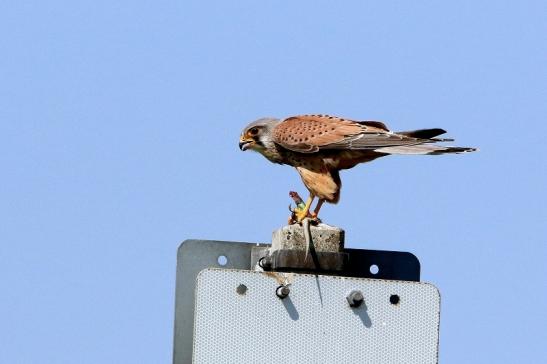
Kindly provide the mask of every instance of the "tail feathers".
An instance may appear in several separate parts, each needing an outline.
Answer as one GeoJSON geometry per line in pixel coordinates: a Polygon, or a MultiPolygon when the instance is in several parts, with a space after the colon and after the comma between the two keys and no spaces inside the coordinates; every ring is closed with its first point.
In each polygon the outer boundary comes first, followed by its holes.
{"type": "Polygon", "coordinates": [[[449,154],[453,153],[458,154],[472,152],[477,150],[477,148],[460,147],[446,146],[439,146],[428,144],[421,144],[417,145],[397,146],[379,148],[374,150],[377,152],[389,154],[410,155],[434,155],[449,154]]]}
{"type": "MultiPolygon", "coordinates": [[[[422,139],[431,139],[442,134],[444,134],[447,132],[443,129],[438,128],[434,128],[432,129],[422,129],[410,131],[397,132],[396,134],[399,134],[404,135],[410,137],[422,139]]],[[[432,140],[439,141],[452,141],[452,139],[434,139],[432,140]]]]}
{"type": "Polygon", "coordinates": [[[478,151],[478,148],[468,147],[452,147],[448,146],[450,147],[436,147],[439,148],[443,148],[427,154],[432,155],[450,154],[452,153],[454,154],[458,154],[467,153],[471,152],[478,151]]]}

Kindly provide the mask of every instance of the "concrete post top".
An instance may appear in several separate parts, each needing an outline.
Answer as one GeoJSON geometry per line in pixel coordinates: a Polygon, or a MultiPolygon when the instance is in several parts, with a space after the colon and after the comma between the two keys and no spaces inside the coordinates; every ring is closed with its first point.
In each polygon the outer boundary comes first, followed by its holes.
{"type": "MultiPolygon", "coordinates": [[[[321,223],[316,226],[309,226],[314,247],[317,252],[341,252],[344,248],[344,242],[345,232],[341,228],[321,223]]],[[[306,241],[304,234],[304,227],[298,224],[294,224],[281,227],[273,232],[272,239],[272,244],[271,251],[286,249],[289,250],[301,250],[306,251],[308,247],[306,241]]]]}

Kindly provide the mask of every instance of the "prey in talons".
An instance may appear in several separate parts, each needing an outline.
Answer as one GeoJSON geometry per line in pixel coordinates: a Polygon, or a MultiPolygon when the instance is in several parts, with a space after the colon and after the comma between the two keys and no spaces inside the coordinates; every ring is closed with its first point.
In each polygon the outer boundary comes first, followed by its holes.
{"type": "Polygon", "coordinates": [[[307,202],[304,202],[298,193],[290,190],[289,195],[293,200],[296,205],[294,209],[290,204],[289,207],[289,211],[292,213],[288,220],[288,224],[291,225],[296,223],[300,223],[306,218],[310,219],[310,222],[315,225],[321,223],[321,220],[317,216],[322,204],[322,200],[319,201],[316,207],[313,212],[310,212],[310,208],[314,198],[311,194],[307,202]]]}

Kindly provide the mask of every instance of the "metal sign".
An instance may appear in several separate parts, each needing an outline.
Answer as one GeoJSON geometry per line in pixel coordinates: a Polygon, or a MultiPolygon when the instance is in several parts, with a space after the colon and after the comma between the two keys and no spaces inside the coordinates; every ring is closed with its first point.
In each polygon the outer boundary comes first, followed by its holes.
{"type": "Polygon", "coordinates": [[[326,363],[330,364],[367,363],[437,363],[440,303],[439,291],[432,285],[426,283],[288,273],[219,269],[205,269],[198,276],[196,285],[193,358],[193,363],[199,364],[244,363],[326,363]],[[282,300],[276,292],[279,286],[288,287],[287,294],[282,300]]]}
{"type": "MultiPolygon", "coordinates": [[[[210,324],[211,328],[221,321],[208,321],[219,313],[217,305],[199,304],[197,298],[210,290],[221,292],[235,299],[234,302],[227,300],[225,303],[241,302],[242,295],[247,298],[246,303],[270,308],[265,312],[276,313],[276,320],[282,320],[290,313],[298,313],[299,320],[291,320],[289,328],[303,327],[309,323],[308,319],[315,315],[317,319],[329,322],[330,332],[344,329],[344,321],[339,322],[326,320],[320,315],[330,312],[346,312],[348,307],[339,308],[340,301],[328,301],[328,297],[336,292],[336,299],[349,293],[343,291],[346,283],[355,279],[359,282],[371,281],[373,286],[398,287],[422,287],[423,291],[432,292],[423,287],[429,287],[436,292],[432,286],[419,283],[420,267],[418,259],[410,253],[402,252],[355,249],[344,249],[348,256],[346,270],[342,273],[346,277],[332,276],[321,276],[275,272],[253,272],[270,245],[235,242],[202,240],[186,240],[178,249],[177,265],[173,364],[205,363],[208,359],[195,352],[197,356],[193,358],[193,350],[205,350],[202,339],[203,329],[198,332],[198,328],[210,324]],[[235,287],[215,286],[214,280],[208,285],[200,285],[196,289],[196,279],[201,271],[204,276],[209,268],[223,268],[226,274],[241,273],[251,274],[252,279],[246,283],[242,281],[235,287]],[[291,290],[285,299],[280,299],[274,292],[282,284],[280,282],[291,277],[299,277],[298,281],[288,285],[281,291],[291,290]],[[313,277],[316,291],[315,296],[307,290],[295,289],[307,281],[307,277],[313,277]],[[323,290],[335,282],[344,283],[337,288],[331,287],[328,291],[323,290]],[[194,313],[202,312],[209,312],[211,316],[194,317],[194,313]],[[312,307],[324,307],[313,315],[304,313],[316,309],[312,307]],[[287,309],[292,301],[296,312],[287,309]],[[281,312],[283,316],[277,316],[280,306],[286,310],[281,312]],[[319,306],[314,298],[320,297],[319,306]],[[356,278],[376,278],[368,280],[356,278]],[[276,285],[272,294],[272,284],[276,285]],[[251,301],[248,297],[254,297],[251,301]],[[307,295],[302,296],[305,291],[307,295]],[[299,304],[295,305],[297,299],[299,304]]],[[[263,335],[284,337],[279,327],[269,321],[274,317],[264,316],[261,310],[248,311],[247,304],[238,307],[246,312],[231,312],[229,316],[249,315],[245,324],[251,325],[259,338],[263,335]],[[266,325],[264,331],[261,325],[266,325]],[[268,317],[267,323],[263,320],[268,317]]],[[[367,329],[363,335],[377,332],[371,313],[379,306],[371,305],[374,291],[366,292],[362,286],[363,303],[372,325],[368,329],[362,320],[363,327],[367,329]]],[[[393,313],[406,313],[408,303],[403,302],[401,293],[396,292],[388,296],[389,305],[400,308],[393,313]],[[396,300],[395,296],[399,297],[400,303],[391,303],[396,300]]],[[[332,337],[315,335],[313,340],[316,348],[322,348],[326,341],[339,340],[332,337]]],[[[231,346],[224,350],[256,350],[249,343],[241,341],[235,348],[231,346]]],[[[438,324],[438,293],[437,304],[424,306],[422,310],[436,311],[438,324]]],[[[210,363],[230,362],[235,363],[246,362],[245,357],[235,360],[233,355],[231,361],[214,360],[210,363]]],[[[266,362],[300,362],[288,357],[284,359],[272,358],[266,362]]],[[[232,334],[243,328],[236,325],[242,321],[238,319],[230,324],[232,334]]],[[[363,312],[352,308],[353,318],[361,318],[363,312]]],[[[359,350],[376,342],[359,341],[359,350]]],[[[438,337],[438,331],[436,326],[432,333],[428,325],[428,334],[438,337]]],[[[381,320],[377,322],[384,322],[386,326],[391,321],[381,320]]],[[[434,348],[430,350],[436,354],[436,338],[434,348]]],[[[351,293],[357,286],[352,283],[351,293]]],[[[414,322],[418,325],[421,319],[417,318],[414,322]]],[[[266,338],[262,338],[265,344],[270,341],[266,338]]],[[[344,304],[349,305],[347,296],[344,304]]],[[[358,300],[358,294],[351,299],[358,300]]],[[[405,341],[412,344],[414,339],[405,341]]],[[[352,360],[339,362],[352,363],[352,360]]],[[[317,364],[323,361],[310,361],[317,364]]],[[[405,359],[404,363],[413,363],[405,359]]],[[[425,364],[430,361],[418,361],[425,364]]],[[[378,297],[379,302],[385,298],[378,297]]],[[[345,347],[339,343],[337,347],[345,347]]],[[[416,299],[420,296],[416,292],[416,299]]],[[[200,275],[199,283],[203,276],[200,275]]]]}

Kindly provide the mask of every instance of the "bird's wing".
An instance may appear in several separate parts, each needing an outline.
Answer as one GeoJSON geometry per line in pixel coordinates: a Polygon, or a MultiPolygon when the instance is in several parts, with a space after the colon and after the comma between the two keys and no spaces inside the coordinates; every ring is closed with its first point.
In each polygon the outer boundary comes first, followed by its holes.
{"type": "Polygon", "coordinates": [[[312,153],[322,150],[356,150],[375,149],[383,147],[420,144],[427,141],[422,139],[391,133],[383,123],[372,121],[356,121],[325,115],[304,115],[291,117],[284,120],[274,128],[272,135],[273,141],[285,148],[296,152],[307,153],[312,153]]]}

